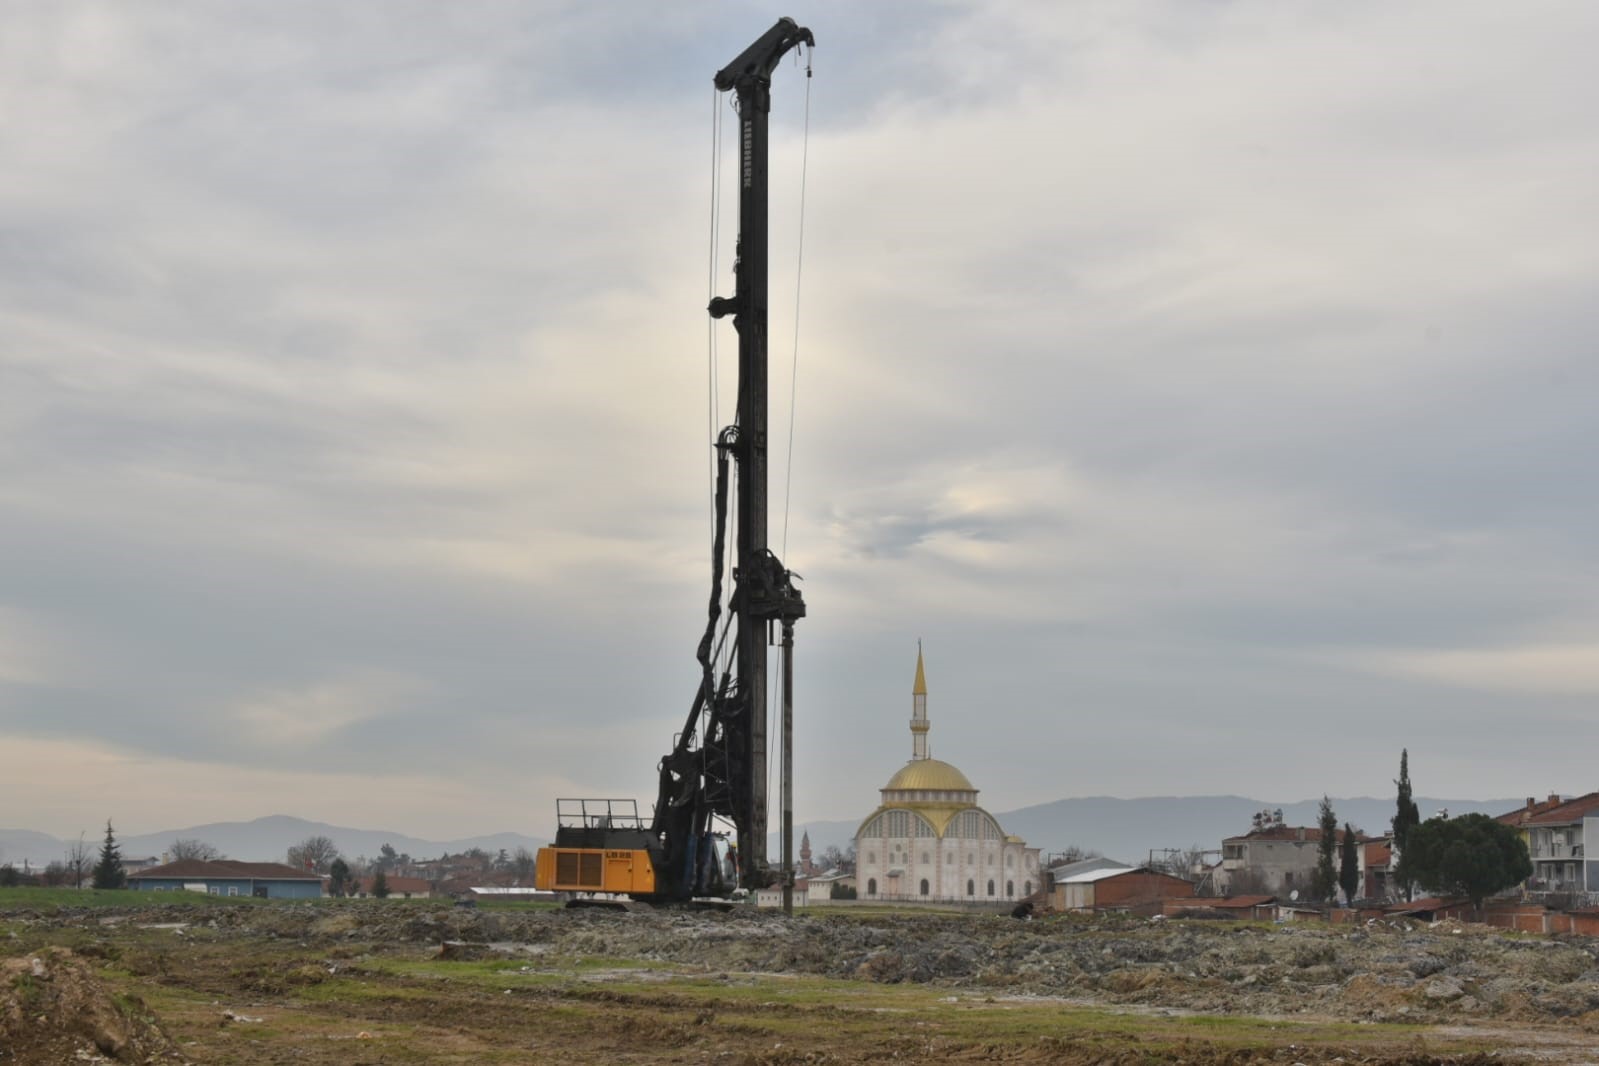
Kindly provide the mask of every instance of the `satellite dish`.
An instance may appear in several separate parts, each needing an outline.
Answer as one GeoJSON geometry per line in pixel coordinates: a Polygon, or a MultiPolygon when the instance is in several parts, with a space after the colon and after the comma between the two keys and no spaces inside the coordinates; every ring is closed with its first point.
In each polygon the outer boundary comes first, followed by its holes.
{"type": "Polygon", "coordinates": [[[1297,889],[1290,891],[1290,901],[1296,901],[1299,897],[1299,893],[1297,889]]]}

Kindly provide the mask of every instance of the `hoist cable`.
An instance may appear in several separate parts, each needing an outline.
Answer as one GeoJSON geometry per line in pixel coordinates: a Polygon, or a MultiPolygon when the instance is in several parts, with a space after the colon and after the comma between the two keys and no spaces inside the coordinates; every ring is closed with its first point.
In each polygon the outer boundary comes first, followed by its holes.
{"type": "MultiPolygon", "coordinates": [[[[793,451],[797,402],[797,372],[799,351],[801,287],[802,279],[810,101],[813,51],[806,48],[806,89],[804,107],[794,302],[794,329],[791,365],[788,440],[785,460],[783,528],[779,558],[786,558],[792,481],[793,451]]],[[[774,780],[772,761],[779,757],[784,737],[781,729],[771,729],[774,719],[780,719],[783,684],[782,656],[778,655],[778,670],[768,672],[768,676],[777,676],[778,684],[770,688],[767,709],[767,737],[777,736],[777,743],[768,745],[767,781],[774,780]]],[[[769,648],[764,650],[770,666],[771,656],[769,648]]],[[[791,808],[793,797],[786,797],[791,808]]]]}
{"type": "Polygon", "coordinates": [[[806,49],[807,69],[802,144],[794,307],[794,331],[791,370],[790,415],[786,461],[784,495],[784,513],[781,556],[786,557],[792,477],[792,467],[797,398],[797,369],[799,352],[801,289],[803,261],[806,190],[808,167],[808,140],[812,68],[812,50],[806,49]]]}

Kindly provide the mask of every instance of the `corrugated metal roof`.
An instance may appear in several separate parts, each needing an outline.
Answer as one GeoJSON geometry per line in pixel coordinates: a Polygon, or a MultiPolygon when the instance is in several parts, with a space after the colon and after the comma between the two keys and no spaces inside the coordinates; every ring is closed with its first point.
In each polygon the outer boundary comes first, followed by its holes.
{"type": "MultiPolygon", "coordinates": [[[[1096,882],[1120,875],[1137,873],[1146,874],[1153,873],[1146,867],[1126,867],[1120,868],[1098,869],[1083,871],[1062,878],[1056,877],[1055,884],[1072,884],[1096,882]]],[[[1163,874],[1159,876],[1170,876],[1163,874]]]]}

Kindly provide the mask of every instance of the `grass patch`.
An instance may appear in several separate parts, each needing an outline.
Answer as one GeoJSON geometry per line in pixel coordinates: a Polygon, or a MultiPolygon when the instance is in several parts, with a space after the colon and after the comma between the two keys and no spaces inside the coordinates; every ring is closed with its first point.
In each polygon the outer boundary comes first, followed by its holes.
{"type": "Polygon", "coordinates": [[[16,976],[13,980],[13,984],[19,1004],[24,1011],[31,1011],[40,1009],[43,1005],[44,997],[44,991],[36,978],[32,974],[24,973],[16,976]]]}

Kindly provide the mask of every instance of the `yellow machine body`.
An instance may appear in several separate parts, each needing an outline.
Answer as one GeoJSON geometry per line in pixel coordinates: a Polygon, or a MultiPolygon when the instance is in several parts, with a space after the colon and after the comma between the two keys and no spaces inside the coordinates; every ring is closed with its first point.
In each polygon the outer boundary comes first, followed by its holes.
{"type": "Polygon", "coordinates": [[[539,890],[570,892],[595,892],[650,896],[656,892],[655,869],[648,850],[636,850],[546,847],[539,849],[536,860],[535,884],[539,890]]]}

